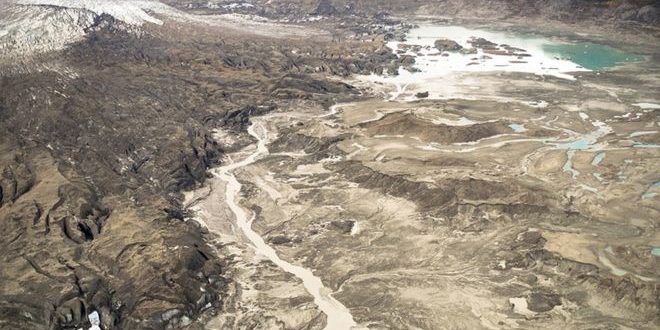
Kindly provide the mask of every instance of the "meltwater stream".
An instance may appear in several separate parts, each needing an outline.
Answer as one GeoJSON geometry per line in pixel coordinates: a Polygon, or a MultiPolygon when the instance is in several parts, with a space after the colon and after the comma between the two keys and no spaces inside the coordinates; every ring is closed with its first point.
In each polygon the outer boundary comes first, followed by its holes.
{"type": "Polygon", "coordinates": [[[267,139],[267,132],[264,126],[255,122],[248,129],[248,133],[258,139],[257,150],[242,161],[230,164],[217,168],[214,172],[219,178],[227,183],[226,190],[226,202],[228,206],[235,215],[237,224],[244,234],[254,246],[257,252],[266,257],[279,267],[301,279],[305,288],[314,298],[314,302],[327,317],[327,323],[325,329],[332,330],[350,329],[356,326],[350,311],[342,304],[330,295],[331,290],[325,287],[320,278],[314,275],[310,269],[294,265],[281,259],[273,248],[267,244],[261,236],[252,229],[250,218],[244,209],[238,205],[237,198],[242,186],[232,172],[237,169],[251,164],[270,152],[266,147],[267,139]]]}

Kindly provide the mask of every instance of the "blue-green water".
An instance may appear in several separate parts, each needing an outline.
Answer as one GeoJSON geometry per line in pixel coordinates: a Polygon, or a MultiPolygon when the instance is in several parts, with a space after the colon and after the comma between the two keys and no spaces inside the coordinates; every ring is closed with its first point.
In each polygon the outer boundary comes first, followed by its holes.
{"type": "Polygon", "coordinates": [[[587,69],[594,70],[601,70],[605,69],[628,62],[644,61],[644,56],[625,52],[621,50],[605,45],[588,42],[579,42],[579,43],[545,44],[542,46],[544,51],[557,57],[562,58],[569,59],[575,63],[587,69]]]}
{"type": "Polygon", "coordinates": [[[642,199],[650,199],[658,195],[657,193],[653,192],[644,192],[646,193],[642,194],[642,199]]]}
{"type": "Polygon", "coordinates": [[[527,129],[523,126],[525,125],[519,124],[510,124],[509,126],[513,131],[517,133],[521,133],[527,131],[527,129]]]}
{"type": "Polygon", "coordinates": [[[605,157],[605,152],[600,152],[596,154],[592,161],[592,166],[599,166],[597,165],[601,163],[605,157]]]}
{"type": "Polygon", "coordinates": [[[637,148],[660,148],[660,144],[636,144],[632,146],[634,147],[637,148]]]}
{"type": "Polygon", "coordinates": [[[659,181],[657,182],[656,182],[649,187],[647,191],[642,194],[642,199],[649,199],[654,197],[658,195],[658,194],[659,193],[648,191],[654,188],[660,188],[660,181],[659,181]]]}
{"type": "Polygon", "coordinates": [[[558,149],[578,150],[582,150],[589,149],[591,145],[591,142],[586,138],[582,139],[580,139],[572,142],[566,143],[557,144],[554,146],[558,149]]]}
{"type": "Polygon", "coordinates": [[[656,256],[660,257],[660,247],[654,247],[651,252],[653,256],[656,256]]]}

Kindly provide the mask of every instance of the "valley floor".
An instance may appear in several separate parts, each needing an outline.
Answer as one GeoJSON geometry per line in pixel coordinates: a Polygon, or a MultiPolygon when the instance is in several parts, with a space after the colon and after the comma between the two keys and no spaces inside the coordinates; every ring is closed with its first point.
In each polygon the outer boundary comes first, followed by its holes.
{"type": "MultiPolygon", "coordinates": [[[[405,91],[391,84],[357,80],[347,81],[370,91],[375,97],[322,109],[301,103],[251,120],[266,130],[268,153],[233,171],[243,187],[239,196],[243,209],[253,216],[252,228],[285,260],[311,269],[349,310],[360,328],[381,329],[526,328],[566,328],[617,327],[650,329],[657,326],[658,237],[658,159],[660,155],[657,111],[658,63],[644,62],[601,73],[583,72],[574,80],[520,73],[455,73],[435,85],[409,86],[405,91]],[[415,94],[444,84],[442,91],[460,91],[458,98],[416,99],[415,94]]],[[[194,206],[203,223],[220,234],[223,244],[246,252],[252,245],[234,225],[234,215],[223,206],[222,179],[215,178],[213,194],[194,206]]],[[[273,281],[253,277],[251,286],[265,285],[268,289],[249,296],[245,302],[248,310],[268,309],[268,315],[284,320],[284,328],[298,328],[301,321],[314,323],[319,314],[309,312],[310,305],[289,304],[289,308],[277,309],[267,306],[284,298],[275,294],[273,281]]],[[[254,152],[252,145],[226,159],[235,163],[254,152]]],[[[246,257],[250,263],[270,264],[259,254],[246,257]]],[[[301,282],[292,282],[300,288],[289,295],[300,294],[301,282]]]]}

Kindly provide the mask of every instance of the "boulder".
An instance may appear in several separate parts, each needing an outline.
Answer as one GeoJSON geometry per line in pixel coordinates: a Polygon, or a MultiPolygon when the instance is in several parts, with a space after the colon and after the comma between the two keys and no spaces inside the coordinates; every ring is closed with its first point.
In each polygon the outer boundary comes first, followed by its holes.
{"type": "Polygon", "coordinates": [[[559,295],[551,293],[533,292],[527,297],[528,309],[535,312],[546,312],[552,310],[556,306],[561,305],[561,300],[559,295]]]}
{"type": "Polygon", "coordinates": [[[448,39],[439,39],[435,41],[434,46],[440,51],[458,51],[462,49],[463,47],[456,42],[452,40],[448,39]]]}
{"type": "Polygon", "coordinates": [[[270,241],[272,244],[279,245],[287,244],[291,242],[292,240],[288,237],[283,235],[279,235],[270,239],[270,241]]]}
{"type": "Polygon", "coordinates": [[[350,233],[355,223],[355,221],[349,220],[337,220],[331,222],[332,227],[345,234],[346,234],[350,233]]]}
{"type": "Polygon", "coordinates": [[[660,8],[656,6],[652,5],[648,5],[641,8],[637,11],[636,19],[641,22],[648,23],[652,23],[660,21],[660,8]]]}
{"type": "Polygon", "coordinates": [[[482,38],[474,38],[467,42],[470,43],[473,47],[480,48],[496,48],[497,44],[486,39],[482,38]]]}
{"type": "Polygon", "coordinates": [[[409,55],[402,55],[399,60],[399,62],[401,65],[406,66],[413,65],[415,62],[415,56],[409,55]]]}
{"type": "Polygon", "coordinates": [[[321,0],[318,5],[313,14],[323,16],[332,16],[338,14],[337,10],[332,4],[329,0],[321,0]]]}

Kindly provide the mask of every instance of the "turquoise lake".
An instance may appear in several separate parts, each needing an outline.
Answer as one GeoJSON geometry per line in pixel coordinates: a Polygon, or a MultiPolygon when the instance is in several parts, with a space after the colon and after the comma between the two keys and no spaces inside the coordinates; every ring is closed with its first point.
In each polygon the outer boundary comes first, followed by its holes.
{"type": "Polygon", "coordinates": [[[575,43],[555,43],[543,45],[543,50],[548,53],[560,58],[569,59],[575,63],[587,69],[594,70],[602,70],[629,62],[636,62],[645,60],[645,56],[625,52],[610,46],[598,44],[590,42],[579,42],[575,43]]]}
{"type": "Polygon", "coordinates": [[[653,256],[656,256],[660,257],[660,247],[654,247],[651,252],[653,256]]]}

